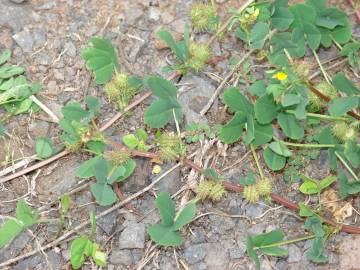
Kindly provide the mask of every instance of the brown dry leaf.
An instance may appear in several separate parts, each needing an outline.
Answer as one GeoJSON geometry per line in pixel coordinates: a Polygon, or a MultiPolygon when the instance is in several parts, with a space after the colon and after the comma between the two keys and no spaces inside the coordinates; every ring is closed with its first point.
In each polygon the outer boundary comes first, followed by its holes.
{"type": "Polygon", "coordinates": [[[330,188],[330,189],[325,190],[321,195],[321,200],[322,204],[324,204],[325,208],[332,212],[333,216],[338,223],[344,222],[345,219],[351,216],[352,216],[352,212],[353,208],[351,204],[348,202],[341,201],[341,200],[336,190],[330,188]]]}

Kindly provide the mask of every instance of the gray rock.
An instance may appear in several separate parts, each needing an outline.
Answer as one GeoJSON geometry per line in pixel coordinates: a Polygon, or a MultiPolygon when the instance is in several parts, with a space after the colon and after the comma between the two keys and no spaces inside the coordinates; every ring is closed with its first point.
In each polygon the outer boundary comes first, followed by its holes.
{"type": "Polygon", "coordinates": [[[23,232],[10,243],[5,249],[3,248],[0,253],[0,261],[4,261],[14,257],[18,256],[20,253],[28,243],[32,237],[28,232],[23,232]]]}
{"type": "Polygon", "coordinates": [[[63,249],[61,253],[63,258],[64,258],[65,261],[69,261],[71,257],[71,250],[69,249],[63,249]]]}
{"type": "Polygon", "coordinates": [[[194,264],[199,262],[203,260],[206,255],[207,251],[207,244],[195,244],[197,245],[192,245],[186,248],[184,252],[184,256],[186,260],[189,264],[194,264]]]}
{"type": "Polygon", "coordinates": [[[250,227],[247,232],[252,235],[255,235],[263,233],[265,231],[266,225],[265,223],[259,223],[251,226],[250,227]]]}
{"type": "Polygon", "coordinates": [[[45,44],[47,37],[46,32],[42,29],[38,29],[33,32],[32,37],[34,41],[34,47],[35,49],[41,47],[45,44]]]}
{"type": "Polygon", "coordinates": [[[149,9],[149,13],[148,18],[151,20],[155,22],[159,20],[161,15],[161,12],[159,8],[154,7],[150,7],[149,9]]]}
{"type": "Polygon", "coordinates": [[[217,233],[222,234],[234,228],[235,227],[235,223],[234,220],[228,217],[225,217],[217,215],[209,215],[210,225],[213,231],[217,233]]]}
{"type": "Polygon", "coordinates": [[[192,265],[191,269],[194,270],[207,270],[207,266],[206,263],[202,262],[198,262],[200,263],[197,263],[193,265],[192,265]]]}
{"type": "MultiPolygon", "coordinates": [[[[97,225],[109,236],[113,234],[115,230],[117,223],[117,211],[114,211],[104,217],[97,219],[97,225]]],[[[98,213],[102,212],[108,208],[105,207],[99,207],[101,206],[97,207],[97,213],[98,213]]]]}
{"type": "Polygon", "coordinates": [[[109,258],[109,262],[115,265],[120,265],[118,264],[129,266],[133,264],[134,263],[134,259],[132,254],[130,250],[113,250],[109,258]]]}
{"type": "Polygon", "coordinates": [[[130,248],[131,249],[136,248],[140,249],[144,248],[145,240],[145,225],[140,223],[132,222],[130,222],[126,228],[123,231],[120,236],[119,241],[119,248],[122,249],[126,249],[130,248]]]}
{"type": "Polygon", "coordinates": [[[29,124],[29,130],[35,138],[36,137],[42,137],[46,136],[49,128],[49,123],[48,123],[44,121],[39,121],[35,120],[29,124]]]}
{"type": "Polygon", "coordinates": [[[132,7],[128,9],[127,9],[125,13],[125,22],[131,25],[133,25],[140,20],[143,15],[144,15],[143,10],[142,10],[138,8],[132,7]]]}
{"type": "Polygon", "coordinates": [[[229,269],[229,259],[228,252],[231,247],[229,241],[224,241],[220,242],[217,242],[209,244],[207,248],[207,252],[206,256],[204,260],[207,265],[207,269],[209,270],[228,269],[229,269]]]}
{"type": "Polygon", "coordinates": [[[37,54],[36,59],[37,63],[39,63],[41,65],[47,66],[51,63],[51,59],[49,55],[46,53],[41,52],[37,54]]]}
{"type": "Polygon", "coordinates": [[[243,257],[246,251],[246,245],[244,240],[242,238],[242,241],[238,241],[237,246],[234,248],[229,249],[229,255],[231,259],[239,259],[243,257]]]}
{"type": "Polygon", "coordinates": [[[181,93],[179,97],[179,101],[182,106],[185,117],[185,123],[195,122],[197,123],[202,122],[206,123],[207,119],[199,114],[203,107],[205,106],[215,90],[215,88],[210,82],[210,80],[206,80],[198,76],[192,75],[188,75],[182,79],[181,83],[188,83],[192,85],[190,90],[188,90],[185,92],[181,93]]]}
{"type": "Polygon", "coordinates": [[[6,0],[2,0],[1,2],[0,0],[0,25],[6,25],[13,29],[13,30],[17,32],[19,31],[31,21],[31,11],[28,5],[19,5],[6,0]]]}
{"type": "Polygon", "coordinates": [[[196,228],[192,230],[193,232],[192,238],[191,238],[193,243],[197,243],[196,244],[205,242],[206,240],[205,232],[202,229],[196,228]]]}
{"type": "Polygon", "coordinates": [[[136,262],[140,261],[143,255],[143,250],[141,249],[132,249],[131,252],[134,259],[134,262],[136,262]]]}
{"type": "Polygon", "coordinates": [[[20,4],[26,1],[27,0],[8,0],[11,2],[18,4],[20,4]]]}
{"type": "Polygon", "coordinates": [[[301,260],[302,256],[302,252],[296,245],[292,244],[293,245],[289,245],[288,250],[288,259],[287,259],[289,263],[299,262],[301,260]]]}
{"type": "Polygon", "coordinates": [[[64,47],[64,48],[66,51],[66,53],[69,57],[74,58],[77,56],[77,52],[76,47],[72,42],[67,42],[64,47]]]}
{"type": "Polygon", "coordinates": [[[14,35],[13,34],[13,38],[16,42],[21,48],[24,52],[31,52],[33,48],[34,42],[33,38],[29,30],[26,29],[22,31],[14,35]]]}
{"type": "Polygon", "coordinates": [[[248,203],[247,203],[244,208],[245,208],[245,215],[252,219],[257,217],[261,215],[264,212],[265,208],[263,205],[248,203]]]}
{"type": "Polygon", "coordinates": [[[46,254],[47,256],[47,261],[44,257],[44,255],[40,254],[30,257],[18,263],[13,269],[16,270],[25,270],[34,268],[39,269],[45,269],[60,270],[62,267],[62,262],[61,255],[53,251],[51,251],[46,254]]]}
{"type": "MultiPolygon", "coordinates": [[[[160,190],[158,191],[164,191],[168,192],[172,194],[176,193],[180,188],[182,184],[181,182],[180,171],[181,173],[180,167],[179,167],[175,169],[170,173],[161,181],[155,186],[160,190]]],[[[173,166],[173,164],[167,164],[162,167],[163,171],[167,170],[173,166]]],[[[152,180],[155,180],[158,176],[152,178],[152,180]]]]}

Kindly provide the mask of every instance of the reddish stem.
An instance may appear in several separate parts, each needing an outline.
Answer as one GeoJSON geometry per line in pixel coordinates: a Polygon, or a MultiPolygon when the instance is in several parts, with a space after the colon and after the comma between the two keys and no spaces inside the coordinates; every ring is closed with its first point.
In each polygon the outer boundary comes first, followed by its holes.
{"type": "MultiPolygon", "coordinates": [[[[288,208],[289,209],[298,213],[300,209],[297,204],[286,199],[276,194],[271,193],[271,198],[276,202],[288,208]]],[[[334,227],[341,226],[341,231],[353,234],[360,234],[360,228],[358,227],[346,225],[338,224],[330,219],[322,218],[325,223],[334,227]]],[[[202,174],[203,168],[196,164],[190,160],[185,158],[177,157],[177,160],[181,161],[188,166],[202,174]]],[[[223,181],[223,186],[224,184],[225,189],[239,193],[243,192],[243,186],[235,184],[225,181],[223,181]]],[[[158,154],[149,152],[131,151],[131,154],[134,156],[160,159],[160,156],[158,154]]],[[[126,147],[120,143],[109,141],[112,145],[119,149],[123,151],[129,151],[126,147]]]]}

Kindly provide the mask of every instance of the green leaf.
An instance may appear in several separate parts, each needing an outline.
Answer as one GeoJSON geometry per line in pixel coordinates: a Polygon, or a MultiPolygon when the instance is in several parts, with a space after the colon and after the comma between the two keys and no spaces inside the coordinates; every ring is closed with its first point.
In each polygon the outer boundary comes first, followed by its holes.
{"type": "Polygon", "coordinates": [[[46,137],[38,137],[37,139],[36,137],[35,148],[36,154],[39,158],[44,159],[51,157],[55,152],[55,149],[50,138],[46,137]]]}
{"type": "Polygon", "coordinates": [[[196,214],[196,204],[195,202],[191,202],[183,208],[177,216],[173,225],[173,230],[179,230],[184,226],[189,223],[193,220],[196,214]]]}
{"type": "Polygon", "coordinates": [[[285,166],[286,162],[286,158],[277,154],[274,152],[268,147],[267,146],[263,152],[263,155],[265,162],[267,165],[271,170],[276,171],[280,170],[285,166]]]}
{"type": "Polygon", "coordinates": [[[111,205],[115,202],[116,202],[116,196],[114,192],[111,187],[107,184],[99,183],[95,183],[90,186],[91,191],[93,194],[95,198],[97,203],[102,206],[106,206],[111,205]]]}
{"type": "Polygon", "coordinates": [[[311,6],[306,4],[297,4],[290,6],[289,9],[294,16],[294,20],[291,26],[293,28],[303,28],[304,22],[313,23],[315,22],[316,17],[316,13],[315,9],[311,6]]]}
{"type": "Polygon", "coordinates": [[[79,102],[72,102],[70,103],[69,103],[61,109],[62,112],[64,116],[64,118],[71,120],[79,121],[85,118],[89,117],[89,113],[82,108],[79,102]]]}
{"type": "Polygon", "coordinates": [[[142,128],[138,128],[136,133],[138,138],[143,141],[145,142],[147,141],[149,136],[148,135],[146,131],[145,132],[142,128]]]}
{"type": "Polygon", "coordinates": [[[218,181],[222,178],[216,171],[215,169],[211,168],[207,168],[202,172],[204,173],[202,173],[204,177],[211,180],[218,181]]]}
{"type": "Polygon", "coordinates": [[[305,22],[304,23],[303,29],[305,37],[307,43],[312,50],[316,50],[319,47],[321,39],[321,33],[317,28],[317,27],[312,24],[305,22]]]}
{"type": "Polygon", "coordinates": [[[86,142],[86,148],[90,150],[96,154],[97,155],[102,155],[104,152],[106,144],[102,141],[91,141],[93,140],[86,142]]]}
{"type": "Polygon", "coordinates": [[[260,97],[263,96],[266,92],[266,86],[264,80],[260,80],[255,82],[249,87],[249,91],[252,95],[260,97]]]}
{"type": "Polygon", "coordinates": [[[325,233],[324,229],[322,225],[322,220],[318,215],[314,215],[310,217],[309,217],[304,224],[305,229],[312,230],[314,233],[316,237],[322,237],[326,234],[325,233]]]}
{"type": "Polygon", "coordinates": [[[273,98],[269,95],[265,95],[259,98],[258,98],[255,104],[254,108],[255,114],[257,121],[261,124],[266,124],[270,123],[273,119],[275,119],[277,114],[276,105],[273,98]]]}
{"type": "Polygon", "coordinates": [[[319,26],[330,29],[334,29],[337,26],[343,26],[345,25],[344,20],[344,15],[347,16],[337,8],[327,8],[317,13],[319,13],[316,19],[316,24],[319,26]]]}
{"type": "Polygon", "coordinates": [[[98,245],[94,243],[93,246],[92,251],[92,255],[91,253],[92,258],[96,264],[96,265],[104,267],[105,265],[106,267],[106,260],[107,256],[106,253],[100,251],[98,245]]]}
{"type": "Polygon", "coordinates": [[[321,189],[322,190],[329,186],[337,180],[337,178],[338,177],[334,176],[331,175],[326,177],[320,181],[319,185],[321,189]]]}
{"type": "Polygon", "coordinates": [[[315,215],[316,217],[316,214],[309,208],[303,203],[300,203],[298,204],[300,209],[299,214],[302,217],[310,217],[315,215]]]}
{"type": "Polygon", "coordinates": [[[16,218],[20,221],[27,227],[29,227],[36,223],[37,223],[39,218],[37,213],[33,213],[24,200],[20,200],[19,202],[18,200],[16,211],[16,218]]]}
{"type": "Polygon", "coordinates": [[[273,230],[267,233],[260,234],[253,237],[252,238],[252,239],[254,246],[259,247],[276,243],[282,241],[284,237],[284,233],[281,230],[277,229],[275,230],[273,230]]]}
{"type": "Polygon", "coordinates": [[[329,102],[329,106],[328,110],[331,116],[339,116],[343,115],[349,111],[359,106],[359,98],[355,97],[347,96],[349,97],[338,97],[333,99],[329,102]]]}
{"type": "Polygon", "coordinates": [[[283,96],[282,95],[281,102],[282,106],[284,107],[288,107],[294,105],[299,104],[301,100],[301,96],[300,96],[296,94],[287,94],[283,96]]]}
{"type": "Polygon", "coordinates": [[[18,103],[14,103],[15,107],[16,105],[16,109],[13,113],[12,111],[12,115],[17,115],[22,114],[28,112],[31,108],[33,104],[33,101],[30,99],[26,99],[18,103]]]}
{"type": "Polygon", "coordinates": [[[126,168],[123,166],[118,166],[111,169],[107,179],[107,184],[112,184],[120,178],[123,177],[126,171],[126,168]]]}
{"type": "Polygon", "coordinates": [[[235,142],[239,140],[241,136],[246,120],[246,116],[244,113],[240,112],[236,112],[236,113],[232,119],[226,124],[221,127],[219,136],[221,140],[225,143],[230,144],[235,142]]]}
{"type": "Polygon", "coordinates": [[[343,199],[349,196],[350,195],[356,194],[360,192],[360,182],[354,182],[350,183],[347,178],[345,174],[342,170],[339,170],[338,175],[340,189],[339,187],[339,193],[340,195],[343,199]]]}
{"type": "Polygon", "coordinates": [[[240,185],[246,186],[250,185],[255,184],[256,180],[255,174],[254,173],[250,173],[245,177],[240,177],[239,181],[240,185]]]}
{"type": "Polygon", "coordinates": [[[139,142],[138,138],[135,135],[131,134],[127,134],[129,135],[125,135],[122,139],[124,143],[127,147],[131,149],[135,149],[139,143],[139,142]]]}
{"type": "Polygon", "coordinates": [[[356,142],[352,140],[345,141],[344,154],[346,158],[355,169],[357,169],[360,165],[360,146],[358,146],[356,142]]]}
{"type": "Polygon", "coordinates": [[[83,236],[79,237],[72,241],[70,254],[72,256],[70,257],[72,268],[77,269],[78,269],[84,264],[86,256],[90,256],[92,252],[93,243],[86,237],[83,236]]]}
{"type": "Polygon", "coordinates": [[[182,116],[182,112],[180,104],[178,104],[176,100],[175,102],[177,103],[172,103],[167,100],[161,99],[154,101],[147,109],[144,116],[145,123],[151,127],[152,128],[161,128],[163,127],[173,119],[173,109],[175,109],[176,118],[180,122],[182,116]]]}
{"type": "Polygon", "coordinates": [[[292,154],[290,150],[285,146],[283,142],[279,141],[274,142],[270,143],[269,148],[274,152],[279,155],[283,156],[284,157],[290,157],[292,154]]]}
{"type": "Polygon", "coordinates": [[[117,178],[117,181],[123,181],[127,179],[134,171],[136,167],[136,163],[133,159],[129,159],[124,165],[122,165],[125,169],[125,173],[121,176],[117,178]]]}
{"type": "Polygon", "coordinates": [[[265,255],[272,256],[280,257],[288,255],[288,251],[282,248],[278,247],[268,247],[266,248],[260,248],[260,251],[264,253],[265,255]]]}
{"type": "Polygon", "coordinates": [[[95,116],[99,114],[100,112],[100,102],[98,98],[96,97],[91,96],[87,96],[86,99],[86,103],[89,109],[93,114],[95,116]]]}
{"type": "Polygon", "coordinates": [[[257,22],[253,27],[251,30],[250,37],[250,48],[253,49],[261,49],[264,45],[266,38],[270,30],[269,26],[267,23],[261,22],[257,22]]]}
{"type": "Polygon", "coordinates": [[[256,148],[272,140],[273,135],[273,129],[271,124],[263,125],[259,124],[256,120],[254,127],[254,135],[255,137],[253,143],[254,148],[256,148]]]}
{"type": "Polygon", "coordinates": [[[23,231],[24,227],[19,221],[11,219],[7,219],[0,227],[0,248],[3,248],[4,246],[12,241],[23,231]]]}
{"type": "Polygon", "coordinates": [[[249,114],[247,114],[247,118],[246,131],[244,139],[244,143],[247,145],[249,145],[255,138],[255,133],[254,120],[253,115],[249,114]]]}
{"type": "Polygon", "coordinates": [[[81,164],[80,166],[76,168],[75,172],[75,176],[81,178],[89,178],[94,176],[94,171],[93,169],[96,163],[97,164],[102,158],[101,156],[97,156],[95,157],[90,159],[81,164]]]}
{"type": "Polygon", "coordinates": [[[11,55],[11,51],[10,49],[6,49],[0,56],[0,65],[4,64],[6,62],[10,59],[11,55]]]}
{"type": "Polygon", "coordinates": [[[319,135],[317,136],[317,140],[319,143],[320,144],[338,144],[339,142],[333,134],[330,126],[327,126],[327,127],[323,129],[319,135]]]}
{"type": "Polygon", "coordinates": [[[161,30],[157,32],[157,36],[165,42],[171,49],[177,57],[177,58],[183,62],[187,61],[186,60],[186,55],[183,50],[181,50],[177,44],[175,42],[172,36],[169,31],[163,30],[161,30]]]}
{"type": "Polygon", "coordinates": [[[254,245],[251,237],[249,236],[247,236],[246,241],[246,249],[249,256],[253,261],[255,264],[257,269],[260,269],[260,261],[254,249],[254,245]]]}
{"type": "Polygon", "coordinates": [[[312,194],[316,194],[320,192],[321,190],[321,189],[317,181],[314,180],[304,176],[305,175],[301,175],[301,177],[304,181],[300,187],[299,188],[300,191],[304,194],[308,195],[312,194]]]}
{"type": "Polygon", "coordinates": [[[292,139],[297,140],[303,138],[304,134],[304,130],[300,125],[299,121],[292,115],[283,113],[279,113],[278,118],[277,116],[278,122],[279,124],[286,136],[287,136],[292,139]]]}
{"type": "Polygon", "coordinates": [[[290,12],[288,8],[284,7],[276,7],[274,12],[271,17],[271,23],[272,27],[277,29],[281,31],[287,30],[291,24],[293,22],[294,18],[293,14],[290,12]]]}
{"type": "Polygon", "coordinates": [[[323,263],[327,262],[327,258],[323,255],[323,253],[325,249],[325,239],[321,237],[322,238],[316,238],[313,240],[313,244],[311,248],[306,254],[309,260],[316,263],[323,263]]]}
{"type": "Polygon", "coordinates": [[[89,46],[82,51],[82,56],[86,63],[86,68],[93,72],[95,77],[95,82],[98,84],[104,84],[109,81],[112,77],[114,70],[117,70],[119,66],[115,49],[112,44],[110,40],[94,37],[90,39],[89,46]]]}
{"type": "Polygon", "coordinates": [[[107,160],[103,158],[101,158],[94,164],[93,168],[93,172],[95,177],[98,182],[102,183],[106,183],[109,170],[110,170],[111,166],[107,160]]]}
{"type": "Polygon", "coordinates": [[[229,106],[231,112],[237,112],[239,111],[244,113],[245,114],[252,114],[253,112],[253,107],[252,105],[244,95],[240,93],[240,89],[235,87],[231,87],[224,92],[224,103],[229,106]]]}
{"type": "Polygon", "coordinates": [[[156,199],[156,204],[160,214],[161,220],[163,225],[167,226],[171,226],[174,224],[175,212],[175,205],[171,198],[169,193],[165,192],[161,192],[156,199]]]}
{"type": "Polygon", "coordinates": [[[342,73],[337,73],[333,78],[333,84],[338,91],[343,92],[349,95],[355,95],[360,93],[360,91],[351,80],[350,80],[342,73]]]}
{"type": "Polygon", "coordinates": [[[182,243],[182,238],[180,234],[176,231],[172,231],[172,226],[168,226],[161,224],[155,224],[150,227],[147,231],[153,241],[162,246],[180,246],[182,243]]]}
{"type": "Polygon", "coordinates": [[[71,203],[71,199],[69,195],[70,194],[65,194],[61,196],[60,200],[60,204],[61,212],[63,213],[67,213],[70,207],[71,203]]]}
{"type": "Polygon", "coordinates": [[[20,74],[24,73],[25,69],[23,67],[13,66],[5,66],[0,68],[0,79],[6,79],[20,74]]]}
{"type": "Polygon", "coordinates": [[[171,100],[175,98],[176,98],[177,90],[175,85],[171,82],[163,78],[154,76],[155,77],[150,77],[148,80],[148,84],[153,94],[157,97],[161,99],[167,100],[171,100]]]}

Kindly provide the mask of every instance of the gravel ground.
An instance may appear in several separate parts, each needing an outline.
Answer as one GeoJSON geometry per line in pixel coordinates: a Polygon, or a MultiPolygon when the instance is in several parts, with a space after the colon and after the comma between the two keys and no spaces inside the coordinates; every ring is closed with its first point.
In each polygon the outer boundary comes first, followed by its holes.
{"type": "MultiPolygon", "coordinates": [[[[99,96],[103,105],[100,122],[109,119],[116,111],[114,106],[107,103],[101,87],[94,85],[79,53],[93,35],[110,38],[122,53],[120,57],[121,70],[139,75],[162,74],[161,68],[166,65],[167,50],[160,50],[161,45],[155,38],[155,31],[163,26],[180,35],[187,20],[192,0],[121,0],[94,0],[82,1],[66,0],[42,1],[0,0],[0,52],[7,48],[13,49],[12,63],[27,67],[26,75],[32,81],[41,83],[44,87],[37,97],[61,118],[61,107],[69,101],[84,101],[84,97],[89,94],[99,96]]],[[[199,205],[197,214],[208,213],[194,222],[183,231],[185,242],[180,248],[153,248],[145,229],[159,219],[154,209],[154,192],[165,190],[174,194],[188,181],[189,169],[176,169],[150,192],[132,201],[131,205],[146,216],[142,219],[125,209],[120,209],[97,221],[97,241],[109,255],[108,264],[104,269],[131,269],[144,263],[143,270],[156,269],[167,270],[178,269],[180,263],[193,270],[246,269],[256,269],[246,254],[245,240],[247,235],[267,232],[277,228],[282,228],[291,239],[304,233],[303,222],[288,210],[270,202],[248,204],[241,195],[229,193],[218,203],[205,202],[199,205]]],[[[89,157],[85,155],[70,155],[26,177],[18,178],[0,186],[0,215],[13,215],[16,204],[10,201],[27,194],[27,201],[34,207],[40,207],[79,185],[80,181],[74,174],[74,168],[89,157]]],[[[323,265],[316,265],[310,262],[304,254],[310,247],[310,240],[286,246],[290,254],[286,258],[261,257],[261,269],[360,269],[356,255],[360,249],[360,237],[341,233],[329,240],[327,247],[329,262],[323,265]]],[[[46,121],[47,115],[40,113],[30,117],[26,115],[15,117],[5,126],[12,136],[4,145],[0,145],[0,160],[4,160],[6,154],[12,153],[14,158],[33,155],[34,138],[47,135],[59,143],[59,131],[55,123],[46,121]]],[[[205,75],[186,75],[179,83],[186,88],[179,98],[184,108],[186,121],[206,121],[211,124],[224,122],[225,117],[222,103],[217,101],[205,119],[199,112],[219,84],[205,75]]],[[[37,242],[43,245],[55,239],[58,229],[56,224],[42,224],[30,228],[34,235],[24,232],[7,247],[0,251],[0,263],[36,248],[37,242]]],[[[70,269],[70,242],[62,242],[54,248],[25,259],[14,265],[9,269],[70,269]]],[[[74,205],[69,214],[70,225],[75,226],[88,218],[88,212],[101,213],[105,208],[96,205],[88,188],[72,195],[74,205]]],[[[213,46],[214,54],[229,56],[206,69],[223,77],[227,72],[230,56],[240,57],[244,52],[241,43],[231,36],[227,36],[221,43],[215,42],[213,46]]],[[[136,173],[122,186],[126,197],[150,184],[155,178],[151,173],[151,167],[147,161],[138,159],[136,173]]],[[[106,133],[115,140],[141,126],[145,105],[140,105],[122,120],[113,125],[106,133]]],[[[219,169],[227,167],[241,158],[247,152],[243,144],[236,144],[227,150],[226,158],[222,157],[219,146],[212,146],[207,156],[217,156],[214,166],[219,169]]],[[[265,172],[276,181],[276,192],[294,201],[305,200],[297,191],[298,183],[286,184],[281,173],[265,172]]],[[[250,155],[243,162],[223,172],[225,178],[235,182],[250,171],[256,171],[250,155]]],[[[313,176],[323,177],[329,170],[325,157],[321,154],[306,168],[313,176]]],[[[217,0],[222,11],[229,6],[240,6],[243,1],[217,0]]],[[[327,51],[319,50],[320,58],[324,60],[334,57],[337,52],[335,47],[327,51]]],[[[48,210],[48,215],[56,215],[56,206],[48,210]]],[[[264,70],[256,68],[255,75],[261,77],[264,70]]],[[[95,269],[94,265],[86,263],[83,269],[95,269]]],[[[360,200],[354,200],[354,207],[360,209],[360,200]]],[[[206,40],[208,35],[197,35],[197,39],[206,40]]],[[[196,150],[200,145],[192,145],[188,150],[196,150]]],[[[174,164],[163,166],[164,171],[174,164]]],[[[349,12],[349,7],[345,6],[344,10],[349,12]]],[[[359,33],[359,26],[353,30],[359,33]]]]}

